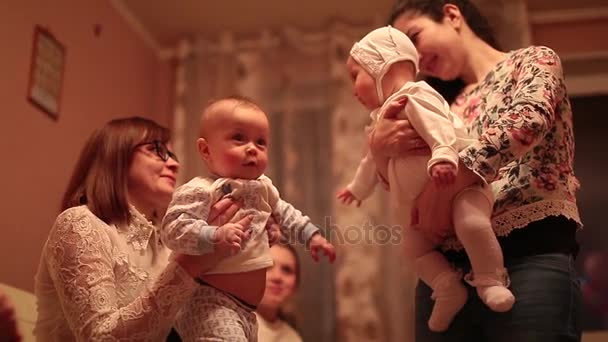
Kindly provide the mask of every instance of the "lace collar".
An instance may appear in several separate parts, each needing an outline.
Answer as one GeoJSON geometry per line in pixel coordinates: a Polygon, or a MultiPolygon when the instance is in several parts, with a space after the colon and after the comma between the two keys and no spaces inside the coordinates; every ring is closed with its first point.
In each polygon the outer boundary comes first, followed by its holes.
{"type": "Polygon", "coordinates": [[[125,233],[127,239],[127,243],[131,244],[136,251],[146,250],[150,242],[157,243],[158,241],[158,235],[156,226],[134,207],[130,204],[129,209],[130,216],[131,221],[129,225],[122,225],[118,228],[125,233]]]}

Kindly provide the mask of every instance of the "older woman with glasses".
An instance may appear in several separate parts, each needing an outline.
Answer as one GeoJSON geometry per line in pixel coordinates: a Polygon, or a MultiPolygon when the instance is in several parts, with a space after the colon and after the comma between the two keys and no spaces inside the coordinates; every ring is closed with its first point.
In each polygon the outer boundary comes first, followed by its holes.
{"type": "MultiPolygon", "coordinates": [[[[35,330],[38,341],[90,341],[105,340],[162,341],[169,334],[177,312],[189,298],[198,284],[193,280],[220,260],[219,256],[201,258],[196,256],[179,255],[169,258],[169,251],[160,240],[157,226],[171,199],[179,166],[176,156],[169,149],[170,131],[150,120],[136,117],[111,121],[91,136],[82,151],[62,201],[60,213],[53,226],[43,249],[35,286],[39,312],[35,330]]],[[[220,201],[213,206],[210,221],[218,223],[232,217],[239,207],[230,201],[220,201]]]]}

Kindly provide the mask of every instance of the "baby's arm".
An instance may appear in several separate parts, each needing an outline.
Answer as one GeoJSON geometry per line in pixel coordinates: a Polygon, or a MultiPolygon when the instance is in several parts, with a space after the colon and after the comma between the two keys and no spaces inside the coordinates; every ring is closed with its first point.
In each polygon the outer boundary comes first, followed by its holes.
{"type": "Polygon", "coordinates": [[[331,263],[335,260],[335,247],[323,237],[318,227],[311,223],[310,218],[304,215],[289,203],[279,198],[273,215],[277,218],[282,229],[287,230],[287,235],[290,242],[296,241],[305,245],[310,249],[311,255],[315,261],[319,260],[318,252],[323,252],[328,258],[331,263]]]}
{"type": "Polygon", "coordinates": [[[194,181],[180,187],[175,191],[172,201],[162,222],[161,235],[162,241],[171,249],[182,254],[201,255],[216,251],[223,255],[232,255],[240,250],[241,241],[247,237],[246,232],[244,232],[243,225],[248,225],[251,219],[234,223],[227,223],[219,227],[208,224],[207,220],[213,199],[210,188],[194,181]]]}
{"type": "Polygon", "coordinates": [[[337,197],[339,199],[345,204],[349,204],[354,200],[358,201],[357,206],[359,206],[361,201],[369,197],[373,191],[378,181],[375,162],[371,154],[368,152],[364,158],[360,162],[354,177],[350,184],[349,184],[343,189],[338,192],[337,197]]]}
{"type": "Polygon", "coordinates": [[[297,242],[309,247],[312,258],[317,262],[319,259],[319,252],[323,252],[329,259],[332,264],[335,259],[335,247],[325,239],[321,234],[319,228],[312,224],[310,218],[304,215],[289,203],[281,199],[278,191],[271,181],[268,177],[262,176],[262,181],[266,182],[269,200],[272,210],[272,215],[277,221],[280,228],[287,234],[283,234],[288,240],[290,244],[297,242]]]}
{"type": "Polygon", "coordinates": [[[408,96],[409,100],[405,110],[409,120],[414,128],[431,148],[432,156],[428,163],[427,169],[432,179],[439,185],[452,184],[457,173],[457,168],[459,160],[457,147],[457,139],[448,105],[441,95],[424,84],[417,88],[418,91],[408,96]]]}
{"type": "Polygon", "coordinates": [[[314,234],[319,233],[319,228],[312,224],[310,218],[287,202],[282,199],[279,199],[276,204],[273,211],[273,216],[277,219],[278,223],[283,231],[283,235],[289,238],[290,241],[304,244],[307,243],[314,234]]]}
{"type": "Polygon", "coordinates": [[[217,226],[212,226],[207,223],[211,202],[212,193],[210,189],[200,184],[191,182],[179,187],[175,190],[172,200],[162,221],[161,236],[162,241],[172,250],[180,253],[194,255],[200,255],[210,253],[214,251],[213,239],[217,226]]]}

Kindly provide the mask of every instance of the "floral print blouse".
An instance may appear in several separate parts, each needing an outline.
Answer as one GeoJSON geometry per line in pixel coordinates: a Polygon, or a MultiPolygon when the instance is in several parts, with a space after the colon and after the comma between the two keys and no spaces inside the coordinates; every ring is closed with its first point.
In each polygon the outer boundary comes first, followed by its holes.
{"type": "MultiPolygon", "coordinates": [[[[471,89],[465,91],[458,96],[451,107],[452,111],[463,119],[471,137],[478,137],[478,141],[460,152],[460,157],[464,164],[491,185],[496,199],[493,216],[493,226],[497,236],[505,236],[515,229],[526,227],[530,223],[551,216],[564,216],[577,222],[580,228],[581,224],[575,196],[579,183],[573,173],[574,143],[572,112],[566,90],[561,63],[556,53],[547,47],[533,46],[507,53],[505,59],[497,64],[484,80],[471,89]]],[[[448,239],[443,246],[447,249],[462,249],[457,239],[448,239]]]]}

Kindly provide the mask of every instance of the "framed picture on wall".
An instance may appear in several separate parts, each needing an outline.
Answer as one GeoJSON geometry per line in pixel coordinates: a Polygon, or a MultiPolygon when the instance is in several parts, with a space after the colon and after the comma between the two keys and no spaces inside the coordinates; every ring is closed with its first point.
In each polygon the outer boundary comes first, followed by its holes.
{"type": "Polygon", "coordinates": [[[27,97],[32,104],[48,114],[52,118],[57,120],[59,116],[60,104],[65,64],[66,49],[49,31],[39,26],[36,26],[34,32],[30,74],[27,97]]]}

